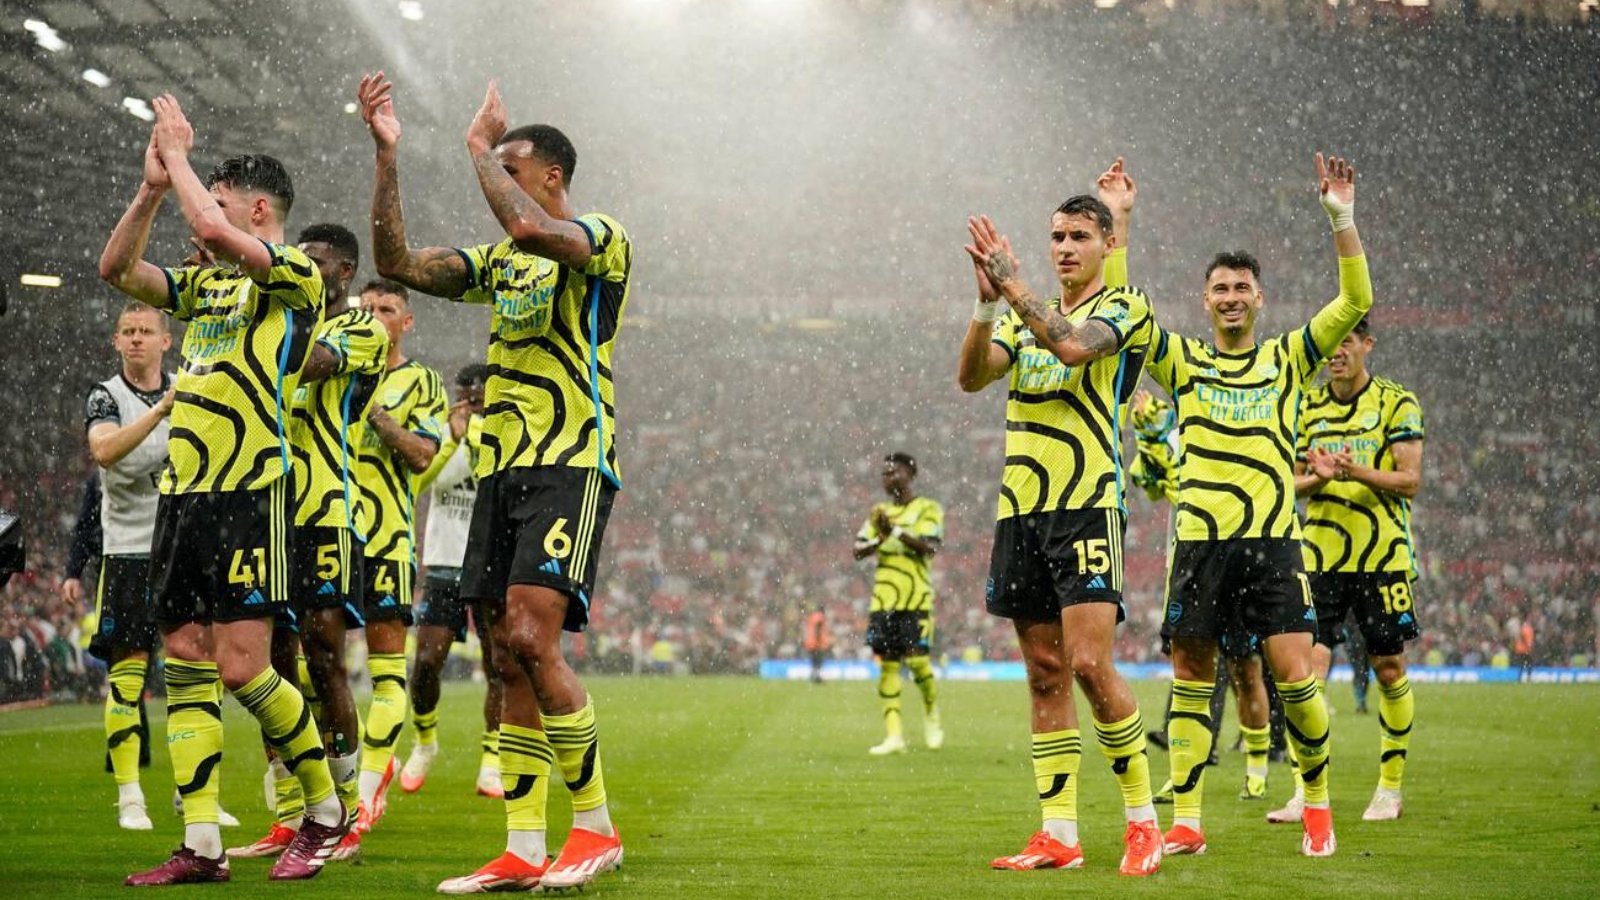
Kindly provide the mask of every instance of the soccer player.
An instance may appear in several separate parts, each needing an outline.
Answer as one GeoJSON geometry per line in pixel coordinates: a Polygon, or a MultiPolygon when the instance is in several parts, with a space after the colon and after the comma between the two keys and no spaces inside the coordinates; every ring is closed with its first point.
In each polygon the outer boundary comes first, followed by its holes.
{"type": "Polygon", "coordinates": [[[294,841],[275,862],[268,877],[278,880],[315,876],[347,827],[313,718],[296,686],[283,680],[269,665],[272,617],[287,604],[293,478],[288,443],[290,404],[324,307],[323,279],[303,251],[283,243],[284,223],[295,193],[282,164],[266,155],[226,159],[203,184],[187,160],[195,136],[175,98],[166,94],[151,103],[156,117],[137,196],[116,226],[100,259],[100,277],[125,293],[188,323],[170,419],[169,460],[163,472],[151,550],[152,603],[163,634],[168,701],[168,746],[184,807],[185,841],[165,864],[127,878],[129,886],[228,881],[229,870],[218,830],[216,768],[224,748],[219,689],[224,685],[258,721],[265,735],[301,782],[308,812],[294,841]],[[155,214],[171,189],[193,234],[224,266],[163,269],[141,259],[155,214]]]}
{"type": "Polygon", "coordinates": [[[1353,224],[1354,169],[1341,158],[1325,162],[1319,152],[1316,163],[1321,200],[1332,221],[1339,266],[1340,293],[1300,329],[1258,342],[1254,325],[1264,300],[1258,263],[1246,252],[1220,253],[1207,268],[1203,303],[1214,324],[1211,341],[1177,336],[1157,326],[1146,368],[1177,406],[1181,451],[1175,543],[1171,549],[1163,636],[1171,638],[1174,675],[1169,757],[1175,793],[1175,823],[1165,836],[1167,854],[1199,854],[1208,848],[1200,824],[1204,769],[1212,744],[1209,710],[1215,686],[1219,642],[1240,635],[1259,636],[1284,704],[1290,738],[1306,775],[1306,807],[1302,854],[1329,857],[1336,849],[1327,789],[1329,721],[1312,666],[1312,637],[1316,618],[1301,559],[1299,522],[1293,499],[1293,458],[1299,400],[1317,369],[1371,306],[1371,286],[1359,236],[1353,224]]]}
{"type": "Polygon", "coordinates": [[[944,738],[936,702],[935,674],[929,658],[934,626],[934,594],[929,564],[943,539],[943,508],[937,501],[914,494],[912,484],[917,474],[916,460],[909,454],[897,451],[885,457],[881,474],[883,487],[891,502],[875,504],[853,543],[855,560],[876,554],[876,570],[866,642],[880,659],[879,695],[883,704],[886,738],[868,750],[873,755],[905,753],[908,747],[903,736],[900,706],[903,666],[909,669],[924,701],[924,742],[929,749],[940,749],[944,738]]]}
{"type": "Polygon", "coordinates": [[[386,812],[388,790],[394,775],[394,748],[408,713],[405,649],[408,627],[413,623],[412,598],[416,564],[414,546],[415,479],[429,467],[439,449],[446,402],[439,372],[403,355],[403,337],[415,326],[407,289],[401,284],[378,278],[361,289],[361,305],[388,333],[388,350],[381,390],[366,418],[356,469],[365,523],[365,610],[368,663],[373,693],[365,721],[360,764],[360,807],[357,821],[333,856],[344,861],[358,857],[362,838],[386,812]]]}
{"type": "Polygon", "coordinates": [[[159,492],[159,477],[167,462],[168,419],[174,400],[171,376],[163,368],[163,359],[172,342],[170,328],[159,311],[139,301],[130,301],[118,317],[113,344],[121,360],[121,374],[96,384],[88,393],[85,422],[90,453],[101,470],[100,514],[101,530],[101,561],[96,594],[97,630],[89,643],[89,652],[109,665],[109,686],[104,708],[107,754],[118,791],[118,823],[123,829],[152,830],[139,778],[139,761],[146,730],[143,712],[143,695],[149,660],[158,633],[150,607],[148,573],[159,492]]]}
{"type": "Polygon", "coordinates": [[[465,562],[461,596],[490,608],[494,661],[505,683],[499,751],[509,828],[505,853],[475,872],[440,884],[442,893],[580,886],[620,864],[624,850],[608,809],[593,703],[561,652],[560,633],[587,627],[601,541],[619,480],[614,442],[615,405],[611,357],[630,285],[631,245],[626,231],[609,215],[576,213],[569,198],[577,154],[569,138],[549,124],[507,128],[505,107],[493,83],[467,132],[467,146],[483,195],[507,236],[499,242],[464,249],[407,247],[400,204],[396,152],[401,129],[391,102],[392,86],[380,73],[363,79],[357,96],[375,142],[374,245],[378,271],[425,293],[466,302],[492,304],[482,453],[476,471],[479,487],[465,562]],[[573,829],[555,861],[546,863],[546,787],[553,764],[572,793],[573,829]]]}
{"type": "Polygon", "coordinates": [[[401,789],[410,794],[420,790],[439,751],[437,732],[441,673],[453,642],[465,642],[469,613],[480,643],[487,688],[483,706],[484,728],[476,790],[482,796],[503,799],[498,752],[502,692],[484,608],[461,599],[460,585],[472,512],[478,488],[473,466],[483,451],[483,396],[489,373],[488,365],[473,363],[456,374],[457,400],[449,411],[446,441],[418,482],[418,490],[431,490],[422,560],[427,570],[425,596],[416,609],[417,645],[410,684],[416,744],[399,773],[401,789]]]}
{"type": "MultiPolygon", "coordinates": [[[[379,390],[387,357],[388,333],[369,313],[344,307],[343,301],[359,263],[359,242],[349,229],[327,222],[302,229],[296,244],[317,267],[333,303],[317,332],[294,401],[290,437],[295,469],[295,536],[290,567],[290,616],[278,617],[274,634],[274,666],[282,677],[298,680],[297,646],[303,650],[311,688],[315,693],[329,767],[347,815],[357,810],[360,725],[345,666],[346,629],[363,627],[363,534],[358,523],[361,502],[354,471],[362,423],[379,390]]],[[[283,759],[270,753],[270,773],[275,786],[276,820],[266,836],[249,845],[228,849],[230,858],[278,855],[293,840],[303,799],[283,759]]]]}
{"type": "MultiPolygon", "coordinates": [[[[1411,506],[1421,487],[1424,432],[1422,411],[1415,395],[1396,382],[1370,373],[1366,363],[1376,341],[1366,317],[1341,341],[1328,362],[1328,380],[1309,391],[1302,401],[1295,491],[1308,498],[1304,528],[1305,558],[1318,618],[1314,659],[1318,678],[1326,679],[1334,646],[1341,641],[1350,615],[1366,642],[1366,659],[1352,657],[1352,666],[1362,667],[1369,658],[1379,684],[1380,759],[1378,787],[1362,819],[1366,821],[1395,820],[1401,816],[1401,782],[1413,723],[1414,701],[1405,668],[1404,644],[1420,635],[1413,587],[1416,571],[1410,524],[1411,506]]],[[[1270,821],[1294,821],[1305,801],[1298,784],[1294,799],[1270,821]]]]}
{"type": "Polygon", "coordinates": [[[1125,531],[1118,415],[1136,380],[1153,321],[1146,296],[1136,288],[1107,288],[1101,273],[1107,254],[1118,246],[1106,202],[1081,194],[1057,207],[1050,224],[1051,263],[1060,287],[1058,296],[1044,302],[1021,279],[1007,239],[985,218],[968,221],[979,297],[959,355],[958,384],[972,393],[1003,377],[1008,379],[1006,455],[986,599],[989,613],[1013,620],[1030,686],[1033,763],[1044,824],[1020,853],[991,862],[999,869],[1077,868],[1083,865],[1077,826],[1077,778],[1082,746],[1072,688],[1076,681],[1091,706],[1096,735],[1124,795],[1126,850],[1119,867],[1123,874],[1139,876],[1156,873],[1164,851],[1151,797],[1143,724],[1134,696],[1112,662],[1115,625],[1122,619],[1122,541],[1125,531]],[[1001,318],[1000,298],[1010,307],[1001,318]]]}

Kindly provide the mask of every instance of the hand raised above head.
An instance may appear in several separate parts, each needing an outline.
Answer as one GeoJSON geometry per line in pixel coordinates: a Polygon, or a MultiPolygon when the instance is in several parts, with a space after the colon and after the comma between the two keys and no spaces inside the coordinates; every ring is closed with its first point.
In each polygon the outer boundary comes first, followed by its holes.
{"type": "Polygon", "coordinates": [[[381,148],[390,149],[396,145],[401,135],[401,127],[394,110],[392,99],[393,85],[381,71],[363,76],[357,90],[357,101],[362,118],[374,140],[381,148]]]}

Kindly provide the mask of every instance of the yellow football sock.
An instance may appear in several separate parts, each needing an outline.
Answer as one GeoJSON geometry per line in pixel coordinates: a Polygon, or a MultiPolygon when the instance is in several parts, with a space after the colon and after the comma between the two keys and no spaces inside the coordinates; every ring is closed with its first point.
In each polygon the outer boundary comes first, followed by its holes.
{"type": "Polygon", "coordinates": [[[1305,802],[1309,805],[1324,805],[1328,803],[1327,769],[1330,756],[1330,722],[1326,705],[1314,677],[1309,676],[1299,682],[1279,684],[1279,692],[1283,703],[1288,736],[1299,764],[1305,802]]]}
{"type": "MultiPolygon", "coordinates": [[[[576,811],[593,810],[605,805],[607,799],[599,750],[593,701],[589,698],[583,708],[574,713],[560,716],[546,715],[542,720],[548,740],[562,771],[565,783],[572,795],[572,808],[576,811]]],[[[502,728],[502,754],[504,737],[504,728],[502,728]]]]}
{"type": "Polygon", "coordinates": [[[1392,685],[1380,685],[1379,717],[1381,753],[1379,787],[1396,791],[1400,790],[1414,718],[1414,696],[1407,676],[1403,675],[1392,685]]]}
{"type": "Polygon", "coordinates": [[[111,665],[108,676],[109,687],[104,706],[104,727],[111,768],[116,784],[137,784],[139,780],[139,759],[142,741],[139,707],[147,671],[147,662],[142,659],[126,659],[111,665]]]}
{"type": "Polygon", "coordinates": [[[1268,760],[1271,742],[1270,727],[1253,728],[1242,725],[1240,726],[1246,757],[1248,776],[1266,778],[1269,772],[1268,760]]]}
{"type": "Polygon", "coordinates": [[[1209,710],[1215,687],[1214,682],[1201,682],[1175,679],[1172,688],[1171,710],[1168,725],[1171,778],[1174,788],[1174,818],[1199,820],[1201,815],[1205,769],[1212,747],[1209,710]]]}
{"type": "Polygon", "coordinates": [[[280,759],[274,758],[271,765],[273,774],[274,790],[274,819],[278,824],[297,830],[305,814],[305,806],[298,779],[288,769],[280,759]]]}
{"type": "Polygon", "coordinates": [[[417,710],[413,706],[412,723],[415,730],[417,743],[421,746],[434,746],[437,742],[437,730],[439,718],[439,712],[437,707],[426,712],[417,710]]]}
{"type": "Polygon", "coordinates": [[[906,658],[905,664],[912,672],[914,682],[922,696],[926,713],[934,713],[936,708],[937,690],[934,670],[927,655],[920,655],[906,658]]]}
{"type": "Polygon", "coordinates": [[[484,730],[481,740],[481,750],[480,767],[499,769],[500,765],[500,754],[499,750],[500,730],[484,730]]]}
{"type": "Polygon", "coordinates": [[[298,688],[314,719],[322,722],[323,718],[320,697],[312,680],[307,660],[304,656],[296,656],[298,688]]]}
{"type": "Polygon", "coordinates": [[[318,727],[301,694],[269,667],[237,691],[234,696],[260,723],[263,734],[288,769],[300,782],[304,800],[308,807],[328,799],[335,790],[318,727]]]}
{"type": "Polygon", "coordinates": [[[883,704],[886,733],[890,737],[899,737],[903,734],[900,702],[902,693],[901,666],[899,661],[883,660],[880,669],[880,681],[878,692],[883,704]]]}
{"type": "Polygon", "coordinates": [[[1125,808],[1130,810],[1147,808],[1152,802],[1145,733],[1141,713],[1136,709],[1131,715],[1118,722],[1108,723],[1095,722],[1095,731],[1103,753],[1110,762],[1123,795],[1125,808]]]}
{"type": "Polygon", "coordinates": [[[503,723],[500,730],[499,747],[508,831],[542,831],[546,829],[547,786],[555,754],[544,732],[537,729],[503,723]]]}
{"type": "Polygon", "coordinates": [[[383,773],[393,758],[395,744],[405,722],[408,706],[405,654],[370,654],[368,665],[372,683],[373,693],[365,727],[360,767],[363,772],[383,773]]]}
{"type": "Polygon", "coordinates": [[[1077,728],[1059,731],[1032,734],[1032,754],[1034,771],[1043,820],[1056,819],[1075,822],[1077,818],[1077,777],[1081,761],[1081,737],[1077,728]]]}
{"type": "Polygon", "coordinates": [[[167,740],[179,793],[183,800],[183,814],[186,825],[218,822],[219,782],[214,776],[223,758],[223,730],[220,707],[217,701],[218,669],[215,663],[167,659],[165,666],[168,711],[167,740]]]}

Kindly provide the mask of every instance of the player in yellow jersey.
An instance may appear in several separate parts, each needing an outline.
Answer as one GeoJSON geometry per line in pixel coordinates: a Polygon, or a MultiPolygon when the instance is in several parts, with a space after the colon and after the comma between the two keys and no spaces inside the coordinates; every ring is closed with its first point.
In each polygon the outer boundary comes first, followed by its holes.
{"type": "Polygon", "coordinates": [[[592,700],[562,655],[560,632],[587,627],[602,535],[620,479],[614,445],[615,403],[610,359],[630,287],[631,241],[619,222],[601,214],[578,215],[569,198],[577,154],[569,138],[548,124],[507,129],[505,107],[493,83],[467,132],[467,146],[482,193],[507,236],[497,243],[461,249],[407,247],[399,198],[397,153],[400,125],[394,114],[391,84],[380,73],[363,79],[357,95],[376,147],[377,176],[373,205],[374,248],[379,272],[431,295],[492,306],[479,483],[460,594],[490,609],[494,659],[505,685],[499,749],[508,825],[506,852],[472,874],[442,882],[442,893],[582,886],[622,862],[622,842],[609,814],[592,700]],[[573,829],[555,860],[546,864],[546,787],[555,765],[572,794],[573,829]]]}
{"type": "Polygon", "coordinates": [[[876,504],[855,537],[854,556],[858,560],[874,555],[877,561],[866,642],[880,659],[879,695],[883,703],[886,738],[868,751],[874,756],[906,752],[900,710],[902,664],[910,670],[924,701],[924,741],[929,750],[941,748],[944,736],[936,703],[935,675],[929,658],[934,627],[934,596],[929,563],[943,539],[943,508],[937,501],[916,495],[911,487],[918,471],[914,457],[898,452],[885,456],[881,481],[892,502],[876,504]]]}
{"type": "MultiPolygon", "coordinates": [[[[1369,373],[1366,362],[1376,342],[1365,317],[1342,342],[1329,360],[1327,381],[1309,391],[1302,402],[1296,478],[1297,493],[1308,498],[1304,531],[1305,558],[1319,619],[1314,661],[1320,678],[1326,680],[1333,648],[1343,637],[1345,622],[1352,616],[1365,640],[1368,657],[1379,682],[1380,776],[1378,787],[1362,818],[1366,821],[1395,820],[1401,816],[1401,784],[1414,718],[1414,700],[1405,667],[1404,644],[1420,635],[1414,592],[1416,566],[1411,531],[1411,505],[1421,488],[1424,436],[1422,411],[1415,395],[1394,381],[1369,373]]],[[[1268,821],[1293,821],[1303,803],[1303,790],[1297,785],[1296,796],[1268,821]]]]}
{"type": "Polygon", "coordinates": [[[1311,661],[1316,617],[1301,560],[1299,522],[1294,505],[1293,457],[1299,401],[1316,371],[1371,306],[1371,287],[1360,238],[1353,224],[1354,168],[1340,158],[1325,162],[1319,152],[1316,165],[1320,196],[1333,225],[1341,292],[1304,327],[1258,342],[1255,321],[1264,301],[1258,263],[1245,252],[1219,254],[1207,268],[1202,301],[1214,324],[1211,341],[1181,337],[1157,328],[1146,368],[1178,408],[1181,454],[1174,544],[1170,556],[1163,635],[1172,639],[1174,677],[1169,734],[1175,817],[1165,841],[1168,854],[1199,854],[1208,848],[1200,824],[1203,777],[1212,742],[1209,724],[1219,642],[1259,637],[1283,701],[1290,739],[1305,772],[1307,804],[1301,852],[1309,856],[1331,856],[1336,847],[1326,787],[1330,724],[1311,661]]]}
{"type": "Polygon", "coordinates": [[[346,828],[346,816],[332,783],[317,727],[299,691],[269,666],[272,618],[288,601],[293,482],[288,436],[291,404],[323,309],[324,287],[319,272],[300,249],[283,244],[284,222],[295,194],[289,177],[277,159],[245,155],[224,161],[203,184],[188,162],[195,134],[174,97],[166,94],[151,103],[156,117],[137,196],[115,228],[100,259],[100,276],[119,290],[188,323],[170,419],[169,461],[162,477],[151,555],[152,603],[164,637],[168,699],[167,741],[186,819],[184,843],[164,865],[128,877],[129,886],[226,881],[231,876],[220,839],[215,772],[222,755],[221,691],[224,686],[253,716],[302,784],[308,811],[296,838],[270,869],[273,880],[314,877],[346,828]],[[142,259],[155,213],[170,189],[194,235],[223,265],[164,270],[142,259]]]}
{"type": "MultiPolygon", "coordinates": [[[[331,773],[348,814],[358,810],[357,773],[360,725],[345,666],[346,629],[363,627],[363,535],[359,523],[360,494],[354,473],[363,420],[378,391],[387,357],[388,334],[371,315],[342,304],[359,262],[359,241],[347,228],[325,222],[302,229],[295,243],[317,266],[332,302],[319,328],[293,404],[293,421],[290,434],[295,468],[295,540],[292,548],[290,614],[277,618],[273,641],[273,665],[283,678],[297,681],[299,652],[302,646],[331,773]]],[[[274,784],[276,818],[267,835],[248,845],[228,849],[231,858],[277,855],[292,842],[304,801],[283,760],[269,753],[269,776],[274,784]]]]}
{"type": "Polygon", "coordinates": [[[430,466],[442,441],[445,398],[439,373],[404,354],[403,339],[415,324],[406,287],[380,278],[365,284],[360,293],[361,309],[381,323],[389,338],[382,385],[362,427],[356,474],[362,497],[365,566],[364,606],[368,667],[374,693],[363,726],[359,782],[360,808],[356,822],[332,858],[343,861],[358,857],[362,839],[386,813],[388,790],[395,774],[394,748],[409,713],[405,652],[408,628],[413,624],[412,589],[417,567],[414,546],[415,480],[430,466]]]}
{"type": "MultiPolygon", "coordinates": [[[[1113,664],[1114,627],[1124,618],[1122,541],[1126,528],[1118,412],[1136,383],[1153,320],[1145,294],[1131,287],[1108,288],[1101,273],[1108,252],[1117,247],[1107,204],[1082,194],[1065,201],[1050,219],[1050,248],[1059,294],[1048,302],[1036,297],[1020,277],[1008,240],[985,218],[968,220],[979,298],[959,355],[958,383],[972,393],[1003,377],[1008,379],[1006,455],[986,599],[989,613],[1013,620],[1030,685],[1033,762],[1044,824],[1021,853],[992,861],[996,869],[1074,868],[1084,864],[1078,838],[1076,800],[1081,741],[1072,693],[1074,681],[1082,688],[1092,710],[1097,737],[1122,790],[1126,823],[1122,874],[1150,875],[1159,869],[1163,847],[1151,797],[1143,723],[1133,694],[1113,664]],[[998,314],[1002,297],[1010,309],[998,314]]],[[[1101,195],[1123,188],[1106,182],[1101,195]]]]}

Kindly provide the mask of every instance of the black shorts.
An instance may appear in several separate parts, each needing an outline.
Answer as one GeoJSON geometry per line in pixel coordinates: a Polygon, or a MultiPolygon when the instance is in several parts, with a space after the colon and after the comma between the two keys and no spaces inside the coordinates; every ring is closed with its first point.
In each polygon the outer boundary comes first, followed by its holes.
{"type": "Polygon", "coordinates": [[[930,610],[916,611],[879,611],[870,613],[866,641],[876,655],[886,658],[898,659],[908,657],[929,655],[934,623],[930,610]]]}
{"type": "Polygon", "coordinates": [[[117,651],[153,651],[158,637],[158,630],[152,612],[149,572],[150,558],[144,555],[116,555],[102,557],[97,584],[96,608],[98,625],[88,647],[90,655],[110,663],[117,651]]]}
{"type": "Polygon", "coordinates": [[[363,544],[350,529],[342,527],[297,525],[292,554],[292,586],[290,594],[291,611],[297,617],[311,610],[335,608],[343,609],[346,628],[364,627],[364,575],[363,544]]]}
{"type": "Polygon", "coordinates": [[[1213,541],[1177,541],[1172,549],[1162,634],[1169,637],[1197,637],[1218,640],[1227,655],[1237,658],[1249,655],[1248,642],[1281,634],[1299,632],[1315,633],[1316,615],[1303,565],[1300,541],[1291,539],[1260,538],[1213,541]]]}
{"type": "Polygon", "coordinates": [[[290,475],[282,476],[265,489],[164,495],[158,501],[149,574],[155,620],[163,626],[271,618],[287,607],[290,588],[290,558],[294,527],[288,499],[294,495],[290,475]]]}
{"type": "Polygon", "coordinates": [[[368,557],[364,561],[364,598],[363,615],[367,623],[399,620],[409,627],[413,622],[413,586],[416,568],[412,563],[368,557]]]}
{"type": "Polygon", "coordinates": [[[425,577],[424,594],[415,611],[415,620],[418,627],[441,627],[453,631],[455,643],[466,641],[469,612],[472,623],[482,645],[489,646],[488,621],[479,604],[463,600],[460,590],[461,569],[450,567],[433,567],[428,570],[425,577]]]}
{"type": "Polygon", "coordinates": [[[461,596],[497,606],[503,604],[510,585],[537,585],[560,591],[575,601],[567,605],[564,630],[580,632],[586,629],[602,539],[616,491],[598,470],[559,466],[515,468],[496,472],[479,482],[463,570],[461,596]]]}
{"type": "Polygon", "coordinates": [[[1116,508],[1046,512],[1003,519],[997,523],[986,592],[986,609],[990,614],[1004,618],[1035,621],[1059,620],[1062,609],[1079,603],[1102,602],[1118,605],[1117,622],[1126,618],[1122,604],[1124,513],[1116,508]]]}
{"type": "Polygon", "coordinates": [[[1355,622],[1366,642],[1368,655],[1391,656],[1403,652],[1405,642],[1421,636],[1412,584],[1406,571],[1377,573],[1319,573],[1311,576],[1311,586],[1318,616],[1317,641],[1331,648],[1345,642],[1345,629],[1341,627],[1350,613],[1354,613],[1355,622]]]}

